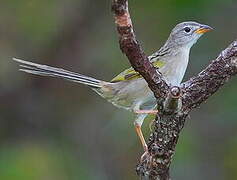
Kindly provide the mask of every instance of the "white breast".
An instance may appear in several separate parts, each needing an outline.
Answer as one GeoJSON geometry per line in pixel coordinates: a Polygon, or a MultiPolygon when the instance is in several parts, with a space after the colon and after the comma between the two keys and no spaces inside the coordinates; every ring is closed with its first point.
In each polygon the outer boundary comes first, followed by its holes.
{"type": "Polygon", "coordinates": [[[190,49],[188,48],[185,48],[181,49],[178,54],[172,57],[167,57],[167,59],[165,59],[165,64],[161,69],[160,67],[160,71],[163,75],[167,81],[173,85],[180,85],[184,76],[188,64],[189,58],[189,53],[190,49]]]}

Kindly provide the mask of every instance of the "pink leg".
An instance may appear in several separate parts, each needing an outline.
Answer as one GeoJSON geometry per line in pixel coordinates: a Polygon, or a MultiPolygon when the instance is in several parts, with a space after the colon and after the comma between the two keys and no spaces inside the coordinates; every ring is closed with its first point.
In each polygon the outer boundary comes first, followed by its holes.
{"type": "Polygon", "coordinates": [[[135,110],[134,112],[138,114],[157,114],[158,112],[158,110],[135,110]]]}

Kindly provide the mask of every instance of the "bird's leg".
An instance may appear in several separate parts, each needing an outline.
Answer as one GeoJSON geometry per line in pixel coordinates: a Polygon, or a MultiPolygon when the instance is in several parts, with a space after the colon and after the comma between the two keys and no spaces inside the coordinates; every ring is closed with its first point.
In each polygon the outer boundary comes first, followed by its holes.
{"type": "Polygon", "coordinates": [[[142,154],[140,161],[142,161],[148,154],[148,148],[146,143],[141,129],[141,125],[139,123],[135,122],[134,125],[135,123],[135,129],[138,136],[140,140],[144,150],[143,156],[142,154]]]}
{"type": "MultiPolygon", "coordinates": [[[[158,112],[158,110],[150,109],[152,110],[135,110],[133,111],[137,114],[152,114],[156,115],[158,112]]],[[[151,128],[153,124],[155,121],[156,120],[152,120],[149,124],[149,128],[151,132],[152,130],[152,128],[151,128]]]]}
{"type": "Polygon", "coordinates": [[[155,116],[158,112],[158,110],[152,110],[154,109],[150,110],[135,110],[134,112],[137,114],[155,114],[155,116]]]}
{"type": "Polygon", "coordinates": [[[135,121],[134,122],[136,132],[138,136],[143,147],[144,151],[143,155],[141,157],[140,161],[143,161],[145,157],[146,158],[149,154],[148,149],[148,147],[145,141],[142,131],[141,127],[143,123],[144,119],[147,115],[147,114],[151,113],[155,113],[155,114],[158,112],[152,109],[153,110],[140,110],[140,104],[137,104],[134,108],[133,110],[136,115],[137,113],[137,117],[135,121]]]}
{"type": "Polygon", "coordinates": [[[140,125],[136,123],[135,124],[135,129],[138,136],[144,149],[144,151],[147,151],[148,150],[147,145],[144,138],[141,128],[141,125],[140,125]]]}

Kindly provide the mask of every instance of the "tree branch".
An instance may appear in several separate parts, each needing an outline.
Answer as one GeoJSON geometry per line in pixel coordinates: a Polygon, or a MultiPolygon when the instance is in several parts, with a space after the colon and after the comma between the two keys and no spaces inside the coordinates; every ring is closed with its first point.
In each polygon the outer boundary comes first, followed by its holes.
{"type": "Polygon", "coordinates": [[[237,41],[235,41],[217,57],[217,59],[212,61],[208,67],[196,76],[181,85],[181,87],[170,87],[167,82],[163,79],[162,75],[150,62],[136,39],[133,29],[132,23],[128,9],[127,0],[112,0],[112,11],[114,12],[115,22],[117,26],[117,30],[119,35],[119,42],[122,52],[126,54],[133,68],[141,74],[147,82],[150,88],[154,93],[157,100],[159,112],[156,118],[154,132],[151,133],[148,143],[148,147],[149,155],[138,164],[136,170],[142,180],[148,179],[155,180],[170,180],[169,170],[172,159],[175,152],[175,148],[181,131],[184,126],[186,118],[192,109],[200,105],[204,101],[213,94],[233,76],[237,74],[237,41]]]}
{"type": "Polygon", "coordinates": [[[114,12],[115,22],[117,26],[117,30],[119,35],[119,41],[120,47],[123,53],[125,53],[131,64],[134,69],[141,74],[148,83],[150,88],[154,93],[157,98],[166,97],[168,90],[169,86],[168,85],[163,78],[161,74],[157,70],[149,61],[147,57],[136,39],[133,29],[132,23],[128,9],[128,4],[127,0],[112,0],[112,11],[114,12]]]}
{"type": "Polygon", "coordinates": [[[223,85],[234,75],[236,75],[237,71],[237,40],[232,43],[223,51],[221,53],[217,58],[210,63],[208,67],[201,72],[195,77],[192,78],[183,84],[184,93],[183,97],[183,101],[185,105],[185,108],[190,109],[194,108],[198,106],[204,101],[206,100],[213,94],[223,85]]]}

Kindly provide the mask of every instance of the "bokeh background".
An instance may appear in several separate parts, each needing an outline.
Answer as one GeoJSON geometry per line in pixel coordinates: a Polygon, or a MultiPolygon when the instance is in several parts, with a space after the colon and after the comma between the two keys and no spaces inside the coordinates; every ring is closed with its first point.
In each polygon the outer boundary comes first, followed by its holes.
{"type": "MultiPolygon", "coordinates": [[[[133,122],[134,116],[126,111],[114,107],[85,86],[52,78],[38,77],[20,72],[15,62],[10,59],[16,57],[40,63],[61,67],[105,80],[110,80],[113,76],[129,66],[127,59],[119,49],[116,32],[110,7],[110,0],[1,0],[0,13],[0,132],[0,180],[77,180],[81,179],[90,180],[106,180],[137,179],[135,172],[135,167],[142,152],[142,148],[134,131],[133,122]]],[[[237,179],[237,79],[234,78],[198,109],[192,112],[181,134],[171,169],[171,174],[174,179],[187,180],[213,179],[217,180],[230,179],[237,179]]],[[[169,0],[163,1],[141,0],[139,1],[130,1],[130,8],[137,36],[144,48],[147,54],[153,53],[163,44],[170,31],[177,23],[188,20],[194,20],[215,27],[214,31],[203,36],[191,51],[191,60],[185,78],[187,79],[201,71],[213,59],[232,41],[237,38],[237,0],[169,0]]],[[[143,128],[146,137],[150,134],[147,120],[143,128]]]]}

